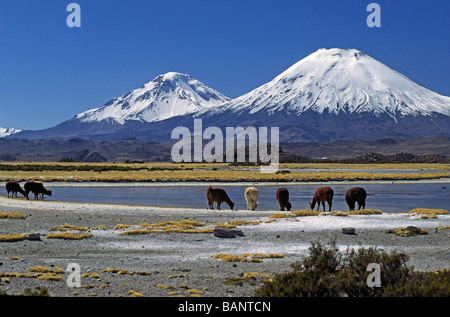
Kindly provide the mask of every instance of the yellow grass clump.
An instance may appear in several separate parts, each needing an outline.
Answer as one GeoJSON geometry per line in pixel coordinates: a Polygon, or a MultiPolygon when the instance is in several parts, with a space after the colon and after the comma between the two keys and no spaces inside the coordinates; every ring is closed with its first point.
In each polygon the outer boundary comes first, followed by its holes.
{"type": "Polygon", "coordinates": [[[37,266],[33,266],[28,268],[28,271],[32,272],[43,273],[56,273],[60,274],[64,273],[64,270],[62,268],[56,267],[52,268],[48,268],[38,265],[37,266]]]}
{"type": "Polygon", "coordinates": [[[258,277],[266,279],[270,278],[270,275],[268,274],[263,274],[256,272],[251,272],[247,273],[244,273],[243,276],[244,279],[256,279],[258,277]]]}
{"type": "Polygon", "coordinates": [[[393,233],[398,236],[402,236],[406,237],[418,235],[427,235],[428,233],[426,229],[422,228],[410,227],[405,227],[407,228],[400,227],[402,228],[397,228],[392,230],[392,234],[393,233]]]}
{"type": "Polygon", "coordinates": [[[34,274],[28,273],[10,273],[0,272],[0,277],[5,277],[26,278],[37,278],[41,280],[47,280],[62,281],[64,280],[62,276],[57,275],[57,273],[47,272],[35,272],[34,274]]]}
{"type": "Polygon", "coordinates": [[[100,275],[98,273],[94,272],[86,272],[88,273],[84,273],[80,276],[85,277],[95,278],[99,279],[100,277],[100,275]]]}
{"type": "Polygon", "coordinates": [[[160,233],[164,232],[175,233],[213,233],[213,228],[207,228],[199,229],[199,227],[204,227],[205,225],[199,222],[191,220],[182,220],[180,221],[169,221],[151,224],[152,223],[141,223],[138,225],[146,229],[138,229],[126,231],[121,233],[120,235],[137,235],[153,233],[160,233]]]}
{"type": "Polygon", "coordinates": [[[120,270],[116,273],[119,275],[133,275],[134,273],[134,272],[121,268],[123,269],[118,269],[120,270]]]}
{"type": "Polygon", "coordinates": [[[278,213],[276,213],[271,215],[268,217],[272,219],[283,218],[290,218],[292,217],[288,214],[278,213]]]}
{"type": "Polygon", "coordinates": [[[64,281],[64,278],[61,276],[57,275],[53,273],[47,273],[45,274],[40,274],[38,277],[39,280],[47,280],[60,281],[64,281]]]}
{"type": "Polygon", "coordinates": [[[16,212],[8,212],[0,211],[0,218],[20,219],[25,219],[25,217],[22,213],[16,212]]]}
{"type": "Polygon", "coordinates": [[[328,215],[333,216],[348,216],[348,214],[349,213],[336,211],[332,211],[328,213],[328,215]]]}
{"type": "Polygon", "coordinates": [[[6,272],[0,272],[0,277],[9,277],[26,278],[34,278],[38,276],[35,274],[39,274],[41,273],[32,274],[28,273],[24,273],[6,272]]]}
{"type": "Polygon", "coordinates": [[[373,209],[360,209],[362,210],[347,211],[345,212],[346,214],[355,215],[367,215],[382,214],[382,211],[373,209]]]}
{"type": "Polygon", "coordinates": [[[289,213],[297,217],[308,216],[317,216],[321,214],[323,212],[317,211],[307,209],[305,210],[292,211],[289,213]]]}
{"type": "Polygon", "coordinates": [[[76,240],[80,240],[92,237],[92,234],[85,233],[87,234],[75,233],[66,232],[62,233],[59,233],[49,234],[45,237],[48,239],[59,239],[76,240]]]}
{"type": "Polygon", "coordinates": [[[71,230],[84,231],[88,231],[89,229],[83,226],[78,226],[70,225],[66,223],[66,224],[60,226],[56,228],[52,229],[52,231],[67,231],[71,230]]]}
{"type": "Polygon", "coordinates": [[[28,235],[29,234],[17,234],[9,233],[11,234],[4,235],[0,235],[0,242],[14,242],[21,241],[27,239],[28,235]]]}
{"type": "Polygon", "coordinates": [[[203,294],[203,291],[196,289],[188,289],[190,290],[185,290],[185,293],[190,294],[203,294]]]}
{"type": "Polygon", "coordinates": [[[214,259],[219,259],[224,262],[247,262],[247,258],[234,255],[230,255],[222,253],[220,253],[213,256],[214,259]]]}
{"type": "Polygon", "coordinates": [[[420,214],[425,215],[432,216],[448,214],[450,213],[447,210],[441,209],[419,208],[416,208],[414,209],[409,211],[408,213],[411,214],[420,214]]]}
{"type": "Polygon", "coordinates": [[[268,255],[257,253],[250,254],[248,253],[244,253],[240,256],[232,255],[221,253],[220,253],[213,256],[214,259],[218,259],[224,262],[253,262],[257,263],[262,262],[262,259],[275,258],[283,258],[285,254],[268,254],[268,255]]]}
{"type": "Polygon", "coordinates": [[[128,293],[129,296],[130,294],[130,297],[143,297],[145,296],[141,293],[135,292],[137,291],[130,290],[128,293]]]}

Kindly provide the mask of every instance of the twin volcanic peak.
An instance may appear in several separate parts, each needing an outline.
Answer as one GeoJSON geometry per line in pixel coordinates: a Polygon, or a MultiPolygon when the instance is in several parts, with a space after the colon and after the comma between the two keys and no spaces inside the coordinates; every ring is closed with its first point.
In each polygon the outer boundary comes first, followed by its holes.
{"type": "Polygon", "coordinates": [[[440,95],[415,83],[403,75],[357,49],[332,49],[320,49],[299,61],[267,83],[235,99],[229,98],[188,75],[172,72],[161,75],[143,86],[111,100],[101,107],[81,113],[55,127],[39,131],[23,131],[16,136],[33,139],[47,137],[83,137],[99,139],[104,138],[115,139],[125,137],[135,137],[139,139],[159,141],[170,141],[170,133],[160,133],[191,121],[193,117],[205,119],[207,124],[222,127],[231,126],[279,126],[281,141],[330,141],[342,139],[378,139],[392,137],[450,136],[450,97],[440,95]]]}

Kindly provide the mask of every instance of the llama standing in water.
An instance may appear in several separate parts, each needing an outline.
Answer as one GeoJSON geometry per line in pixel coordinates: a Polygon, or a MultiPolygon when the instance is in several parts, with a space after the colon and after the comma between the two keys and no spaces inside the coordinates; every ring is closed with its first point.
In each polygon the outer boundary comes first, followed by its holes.
{"type": "Polygon", "coordinates": [[[290,210],[292,206],[290,202],[289,201],[289,191],[285,188],[279,188],[276,193],[276,197],[280,207],[280,211],[284,211],[285,207],[287,211],[291,211],[290,210]]]}
{"type": "Polygon", "coordinates": [[[253,187],[249,187],[245,189],[245,193],[244,194],[247,204],[247,210],[255,210],[257,206],[257,201],[259,194],[259,192],[257,188],[253,187]]]}
{"type": "Polygon", "coordinates": [[[332,188],[328,187],[319,187],[315,192],[313,196],[312,201],[310,204],[311,210],[313,210],[315,206],[316,202],[317,204],[317,211],[318,211],[320,207],[320,203],[322,203],[323,209],[325,212],[325,202],[327,202],[329,206],[329,212],[331,209],[332,205],[332,201],[334,194],[334,192],[332,188]]]}
{"type": "Polygon", "coordinates": [[[36,182],[30,181],[24,184],[25,191],[25,195],[28,200],[30,196],[28,196],[30,192],[33,192],[35,196],[35,200],[39,199],[39,195],[42,195],[40,196],[43,201],[44,197],[44,194],[50,196],[52,196],[52,192],[51,190],[47,190],[41,182],[36,182]]]}
{"type": "Polygon", "coordinates": [[[17,197],[17,193],[21,193],[25,198],[26,194],[24,190],[23,190],[18,182],[14,181],[8,181],[5,185],[5,187],[7,191],[7,196],[9,197],[10,192],[12,193],[11,196],[12,197],[17,197]]]}
{"type": "Polygon", "coordinates": [[[358,205],[358,210],[360,210],[361,206],[364,210],[365,208],[365,202],[367,195],[367,194],[364,188],[360,187],[355,187],[348,190],[345,195],[345,200],[350,210],[351,211],[355,209],[355,204],[357,201],[358,205]]]}
{"type": "Polygon", "coordinates": [[[227,203],[231,210],[233,210],[235,202],[232,202],[230,198],[228,196],[225,190],[221,188],[217,188],[209,186],[206,192],[207,203],[210,209],[214,209],[214,203],[216,203],[218,211],[219,209],[220,211],[220,204],[223,202],[227,203]]]}

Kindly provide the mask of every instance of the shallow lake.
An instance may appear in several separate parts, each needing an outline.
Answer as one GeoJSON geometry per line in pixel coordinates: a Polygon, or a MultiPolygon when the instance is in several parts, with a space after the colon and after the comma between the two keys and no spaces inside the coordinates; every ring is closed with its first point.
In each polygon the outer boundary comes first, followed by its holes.
{"type": "MultiPolygon", "coordinates": [[[[366,208],[377,209],[387,212],[406,212],[417,207],[426,208],[450,209],[450,183],[403,183],[399,183],[331,184],[302,184],[252,185],[259,189],[258,210],[280,210],[274,194],[278,187],[286,187],[290,193],[290,200],[293,210],[309,209],[309,203],[315,190],[321,186],[330,186],[334,189],[333,210],[349,210],[344,200],[344,196],[347,189],[358,186],[364,187],[369,195],[366,200],[366,208]]],[[[208,185],[185,185],[181,186],[166,184],[162,186],[148,186],[136,184],[131,185],[97,186],[93,185],[87,186],[54,186],[50,183],[45,186],[53,191],[53,197],[46,196],[45,200],[76,202],[125,204],[173,207],[206,208],[206,202],[205,191],[208,185]]],[[[235,209],[246,209],[246,202],[244,196],[244,190],[249,185],[238,185],[222,184],[217,186],[225,189],[232,201],[235,201],[235,209]]],[[[220,206],[224,209],[229,207],[224,203],[220,206]]]]}

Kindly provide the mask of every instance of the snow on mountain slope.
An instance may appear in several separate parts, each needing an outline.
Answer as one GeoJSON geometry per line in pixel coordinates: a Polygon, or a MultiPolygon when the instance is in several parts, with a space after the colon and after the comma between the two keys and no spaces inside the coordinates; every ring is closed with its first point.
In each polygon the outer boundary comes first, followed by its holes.
{"type": "Polygon", "coordinates": [[[108,119],[123,125],[128,120],[136,120],[142,122],[154,122],[177,116],[200,111],[208,109],[230,100],[229,98],[186,74],[182,74],[174,72],[170,72],[158,76],[150,82],[139,88],[113,99],[101,107],[78,114],[75,118],[83,122],[97,122],[108,119]]]}
{"type": "Polygon", "coordinates": [[[299,115],[308,110],[312,110],[318,113],[327,112],[333,114],[343,112],[348,114],[355,113],[369,112],[376,115],[386,114],[393,118],[400,116],[410,116],[439,114],[450,115],[450,97],[443,96],[418,85],[403,75],[395,71],[364,53],[354,49],[320,49],[301,60],[292,66],[269,82],[219,108],[207,112],[211,115],[215,113],[227,111],[252,114],[265,110],[268,115],[284,110],[289,113],[299,115]]]}
{"type": "Polygon", "coordinates": [[[0,138],[4,137],[17,133],[21,132],[23,130],[11,128],[4,128],[0,127],[0,138]]]}

